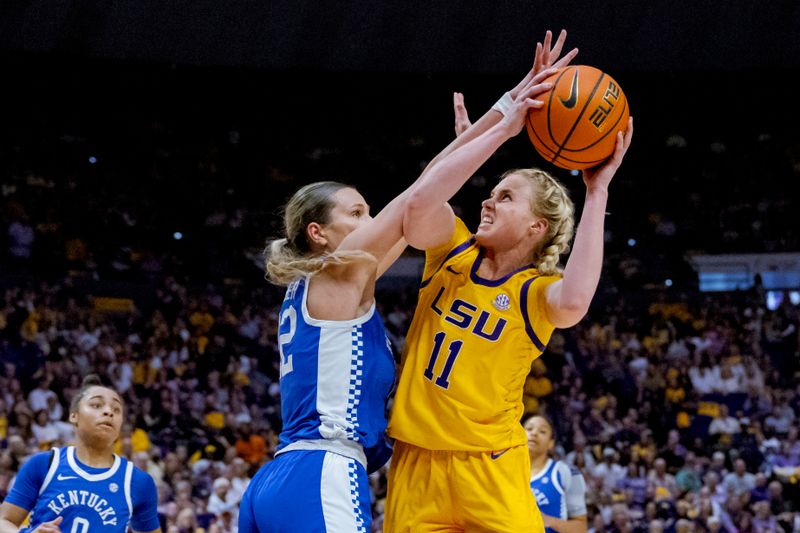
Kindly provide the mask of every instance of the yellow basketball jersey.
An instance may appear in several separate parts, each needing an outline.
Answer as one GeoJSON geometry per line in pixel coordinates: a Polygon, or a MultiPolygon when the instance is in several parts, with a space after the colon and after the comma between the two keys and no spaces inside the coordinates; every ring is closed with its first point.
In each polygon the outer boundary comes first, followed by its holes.
{"type": "Polygon", "coordinates": [[[523,412],[523,386],[534,359],[542,354],[554,328],[544,313],[545,290],[558,276],[539,276],[533,265],[522,268],[500,279],[490,280],[480,278],[477,273],[482,257],[481,249],[460,219],[456,219],[455,233],[447,244],[426,252],[426,262],[417,306],[403,352],[402,369],[388,430],[390,437],[431,450],[494,451],[527,443],[527,437],[520,423],[523,412]]]}

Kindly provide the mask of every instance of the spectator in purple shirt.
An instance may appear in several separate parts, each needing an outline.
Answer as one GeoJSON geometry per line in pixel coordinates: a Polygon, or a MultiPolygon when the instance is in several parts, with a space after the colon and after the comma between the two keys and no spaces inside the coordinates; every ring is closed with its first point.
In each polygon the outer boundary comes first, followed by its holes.
{"type": "Polygon", "coordinates": [[[618,481],[617,488],[623,491],[626,495],[628,504],[633,508],[643,510],[647,499],[647,489],[648,483],[646,478],[638,465],[633,462],[629,462],[626,473],[624,477],[618,481]]]}

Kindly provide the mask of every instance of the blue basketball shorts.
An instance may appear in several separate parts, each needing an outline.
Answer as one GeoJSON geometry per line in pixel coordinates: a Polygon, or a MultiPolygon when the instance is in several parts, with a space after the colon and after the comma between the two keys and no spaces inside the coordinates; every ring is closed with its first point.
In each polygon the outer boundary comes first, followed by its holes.
{"type": "Polygon", "coordinates": [[[369,533],[371,525],[370,494],[367,473],[361,463],[351,458],[333,452],[321,450],[296,450],[281,454],[261,468],[249,484],[241,502],[239,516],[239,533],[302,533],[306,532],[349,533],[369,533]]]}

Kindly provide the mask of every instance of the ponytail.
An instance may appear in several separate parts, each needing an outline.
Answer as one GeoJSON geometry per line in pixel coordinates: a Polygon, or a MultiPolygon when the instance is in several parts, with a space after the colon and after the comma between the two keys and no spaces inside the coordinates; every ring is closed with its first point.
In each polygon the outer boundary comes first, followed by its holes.
{"type": "Polygon", "coordinates": [[[346,252],[334,252],[322,255],[306,256],[293,250],[287,238],[272,240],[265,251],[265,267],[269,281],[276,285],[285,286],[296,280],[318,272],[328,265],[344,265],[359,261],[377,261],[372,255],[366,252],[355,250],[350,250],[346,252]]]}

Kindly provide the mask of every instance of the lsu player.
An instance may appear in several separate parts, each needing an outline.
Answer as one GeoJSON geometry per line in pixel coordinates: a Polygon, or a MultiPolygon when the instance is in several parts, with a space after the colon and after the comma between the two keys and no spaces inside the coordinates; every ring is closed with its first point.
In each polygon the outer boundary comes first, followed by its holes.
{"type": "Polygon", "coordinates": [[[125,533],[129,528],[135,532],[161,533],[157,510],[157,496],[155,484],[150,476],[125,459],[113,453],[114,445],[120,433],[124,407],[119,395],[113,390],[102,386],[97,375],[89,375],[84,380],[70,407],[70,421],[75,425],[76,445],[41,453],[30,458],[21,468],[8,495],[0,508],[0,533],[17,533],[30,512],[30,524],[24,531],[40,533],[90,533],[94,531],[103,531],[125,533]]]}
{"type": "Polygon", "coordinates": [[[474,235],[455,214],[447,202],[503,143],[520,132],[528,112],[543,105],[533,98],[551,87],[541,82],[552,72],[546,69],[559,54],[565,35],[563,31],[552,51],[548,39],[537,50],[534,68],[521,83],[457,139],[465,137],[466,143],[443,158],[420,179],[406,204],[403,234],[409,245],[427,252],[417,308],[404,347],[400,378],[389,425],[389,435],[395,439],[384,523],[384,532],[473,531],[514,532],[543,531],[544,527],[529,486],[530,463],[525,432],[520,423],[523,412],[522,390],[533,360],[543,352],[554,328],[573,327],[586,313],[599,280],[602,263],[603,229],[608,187],[630,144],[633,129],[630,121],[625,136],[618,135],[614,155],[600,166],[583,172],[587,196],[572,253],[562,273],[556,267],[560,254],[568,250],[573,231],[573,206],[563,186],[545,172],[533,169],[507,172],[482,205],[481,222],[474,235]]]}
{"type": "Polygon", "coordinates": [[[531,465],[530,474],[530,487],[542,516],[547,533],[587,533],[587,513],[585,497],[586,485],[582,474],[575,468],[562,461],[550,458],[549,453],[556,444],[552,425],[544,416],[534,415],[525,420],[523,426],[527,434],[529,456],[531,465]]]}

